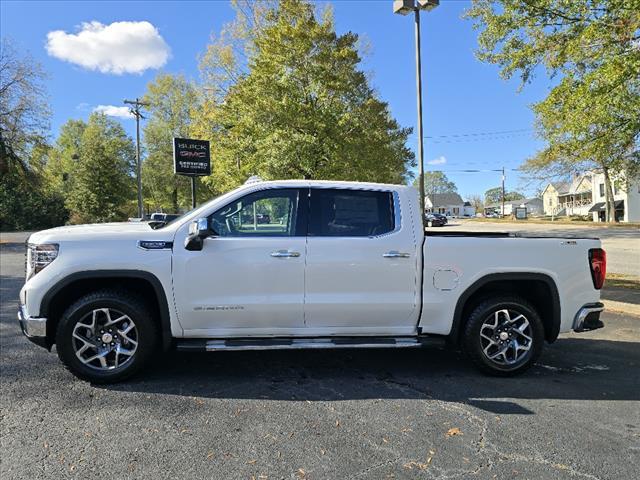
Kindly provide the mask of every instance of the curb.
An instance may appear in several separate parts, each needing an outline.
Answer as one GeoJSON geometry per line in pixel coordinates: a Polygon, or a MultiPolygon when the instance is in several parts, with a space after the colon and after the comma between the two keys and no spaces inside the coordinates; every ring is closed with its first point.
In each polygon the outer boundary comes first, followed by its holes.
{"type": "Polygon", "coordinates": [[[632,304],[628,303],[609,300],[601,300],[605,307],[605,311],[620,313],[631,315],[635,316],[640,317],[640,305],[632,304]]]}

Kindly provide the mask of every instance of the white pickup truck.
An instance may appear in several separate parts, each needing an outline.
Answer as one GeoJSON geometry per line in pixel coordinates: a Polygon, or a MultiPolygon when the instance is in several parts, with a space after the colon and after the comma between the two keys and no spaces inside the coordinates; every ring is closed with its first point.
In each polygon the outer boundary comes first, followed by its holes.
{"type": "Polygon", "coordinates": [[[305,348],[420,347],[439,337],[461,347],[484,372],[507,376],[523,371],[538,359],[545,341],[554,342],[560,332],[590,330],[602,327],[600,293],[606,270],[606,257],[597,238],[529,238],[503,233],[424,232],[417,190],[405,186],[348,182],[296,181],[255,181],[221,196],[164,225],[125,223],[61,227],[34,233],[27,242],[26,283],[20,293],[19,322],[26,337],[49,350],[55,343],[60,360],[79,378],[98,383],[118,382],[139,370],[161,349],[199,349],[208,351],[305,348]]]}

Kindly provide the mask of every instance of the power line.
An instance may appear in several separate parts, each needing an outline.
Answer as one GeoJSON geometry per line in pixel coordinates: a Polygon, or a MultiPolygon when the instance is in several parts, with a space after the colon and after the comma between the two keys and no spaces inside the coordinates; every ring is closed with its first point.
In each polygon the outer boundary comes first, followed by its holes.
{"type": "Polygon", "coordinates": [[[459,133],[453,134],[442,135],[430,136],[423,137],[432,139],[437,138],[463,137],[476,136],[493,135],[497,135],[513,133],[524,132],[529,132],[534,129],[528,128],[523,128],[519,129],[505,130],[500,131],[482,132],[459,133]]]}

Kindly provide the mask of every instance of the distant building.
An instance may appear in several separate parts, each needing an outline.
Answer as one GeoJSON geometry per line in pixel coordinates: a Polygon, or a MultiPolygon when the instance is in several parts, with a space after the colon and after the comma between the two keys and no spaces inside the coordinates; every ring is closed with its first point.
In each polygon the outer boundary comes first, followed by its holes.
{"type": "MultiPolygon", "coordinates": [[[[544,214],[550,216],[591,216],[593,221],[605,221],[606,215],[605,208],[606,196],[605,189],[604,174],[597,171],[591,171],[575,177],[572,182],[561,182],[549,183],[543,192],[544,214]]],[[[640,222],[640,180],[627,181],[623,176],[613,182],[613,187],[616,221],[629,222],[640,222]]]]}
{"type": "MultiPolygon", "coordinates": [[[[616,221],[627,222],[640,222],[640,180],[628,182],[624,178],[620,178],[613,182],[613,189],[616,221]]],[[[606,221],[606,199],[604,173],[594,173],[592,178],[593,190],[593,204],[589,210],[594,222],[602,221],[606,221]]]]}
{"type": "Polygon", "coordinates": [[[466,202],[456,193],[444,193],[442,194],[438,194],[426,195],[425,200],[425,211],[428,213],[439,213],[448,216],[460,217],[467,216],[475,216],[475,209],[470,202],[466,202]]]}
{"type": "Polygon", "coordinates": [[[497,213],[503,216],[509,216],[515,213],[515,209],[519,207],[523,207],[527,209],[527,216],[539,216],[544,214],[543,205],[543,200],[539,198],[531,198],[527,199],[524,199],[512,201],[504,201],[504,212],[502,209],[502,203],[493,204],[485,206],[485,213],[497,213]]]}
{"type": "Polygon", "coordinates": [[[544,214],[550,216],[585,216],[589,214],[589,210],[593,204],[592,185],[592,174],[588,173],[582,175],[576,176],[572,182],[558,182],[548,184],[543,192],[544,214]]]}

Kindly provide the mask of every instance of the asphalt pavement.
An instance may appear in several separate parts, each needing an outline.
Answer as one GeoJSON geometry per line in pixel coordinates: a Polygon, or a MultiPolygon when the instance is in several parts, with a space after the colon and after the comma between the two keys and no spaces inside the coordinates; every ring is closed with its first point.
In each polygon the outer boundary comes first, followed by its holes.
{"type": "Polygon", "coordinates": [[[481,375],[458,353],[437,345],[421,350],[371,350],[186,353],[162,355],[150,370],[124,384],[97,387],[77,380],[63,368],[56,356],[28,342],[19,332],[15,317],[18,290],[23,281],[23,246],[8,244],[0,246],[0,479],[80,478],[333,479],[431,478],[637,479],[640,457],[640,319],[605,313],[606,328],[590,333],[565,335],[546,349],[539,363],[523,376],[504,380],[481,375]]]}

